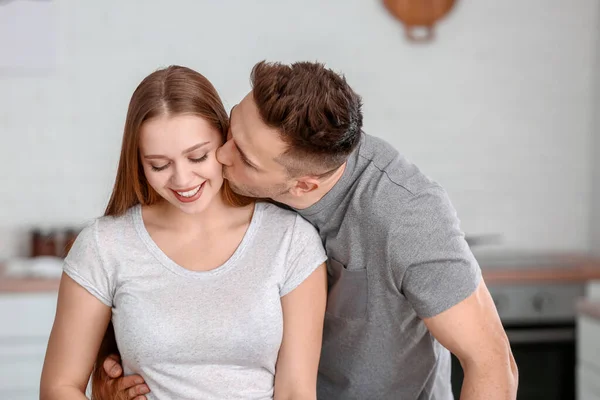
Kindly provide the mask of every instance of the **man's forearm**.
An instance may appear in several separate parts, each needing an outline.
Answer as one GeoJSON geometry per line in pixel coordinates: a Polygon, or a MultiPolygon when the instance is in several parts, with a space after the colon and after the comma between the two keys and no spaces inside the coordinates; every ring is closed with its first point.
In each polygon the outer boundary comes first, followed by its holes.
{"type": "Polygon", "coordinates": [[[312,399],[316,400],[317,398],[315,393],[307,393],[297,392],[299,393],[294,393],[289,395],[283,396],[279,396],[275,395],[274,399],[277,400],[303,400],[312,399]]]}
{"type": "Polygon", "coordinates": [[[518,371],[513,357],[509,356],[506,362],[498,362],[498,359],[487,361],[472,362],[463,364],[464,378],[461,393],[460,400],[515,400],[516,398],[518,383],[518,371]]]}

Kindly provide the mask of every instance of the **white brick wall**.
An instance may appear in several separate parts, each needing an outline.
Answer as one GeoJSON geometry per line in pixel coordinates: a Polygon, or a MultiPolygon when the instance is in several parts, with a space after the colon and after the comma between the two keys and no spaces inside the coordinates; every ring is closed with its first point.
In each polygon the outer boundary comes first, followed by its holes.
{"type": "Polygon", "coordinates": [[[229,107],[248,91],[248,71],[257,60],[321,60],[346,73],[348,79],[365,100],[365,130],[388,140],[449,190],[467,233],[502,233],[508,247],[586,249],[590,246],[592,159],[592,94],[594,46],[600,20],[597,0],[503,0],[461,1],[439,28],[435,44],[419,47],[405,43],[401,26],[392,19],[377,0],[233,1],[198,0],[127,2],[82,2],[55,0],[59,18],[59,67],[55,73],[40,75],[0,76],[1,181],[0,214],[0,257],[18,253],[24,248],[11,232],[36,224],[79,223],[102,212],[114,178],[124,117],[130,94],[141,78],[156,67],[174,63],[184,64],[203,72],[218,88],[229,107]]]}
{"type": "MultiPolygon", "coordinates": [[[[592,198],[591,207],[591,212],[590,247],[593,253],[600,256],[600,73],[596,73],[595,80],[595,92],[593,114],[592,130],[593,144],[591,153],[593,169],[592,198]]],[[[598,26],[596,39],[596,71],[600,71],[600,26],[598,26]]],[[[597,286],[600,288],[600,284],[597,286]]]]}

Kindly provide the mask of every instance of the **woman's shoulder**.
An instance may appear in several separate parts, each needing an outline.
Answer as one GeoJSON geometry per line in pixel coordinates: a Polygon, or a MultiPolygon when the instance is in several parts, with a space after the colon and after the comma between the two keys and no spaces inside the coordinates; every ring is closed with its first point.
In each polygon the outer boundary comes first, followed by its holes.
{"type": "Polygon", "coordinates": [[[261,202],[256,203],[258,207],[261,207],[263,215],[261,219],[266,222],[266,225],[270,225],[271,229],[275,228],[281,230],[285,230],[290,229],[296,231],[305,232],[311,234],[316,234],[316,228],[312,225],[299,214],[291,209],[268,202],[261,202]]]}
{"type": "Polygon", "coordinates": [[[287,223],[293,225],[295,222],[298,215],[294,210],[288,209],[283,206],[277,205],[273,203],[265,201],[259,201],[256,206],[261,212],[264,218],[281,223],[287,223]]]}
{"type": "Polygon", "coordinates": [[[93,240],[100,243],[103,243],[107,241],[114,241],[133,232],[134,222],[136,212],[139,212],[139,206],[134,206],[127,210],[122,214],[96,217],[84,223],[80,231],[79,235],[86,240],[93,240]]]}
{"type": "Polygon", "coordinates": [[[99,231],[106,231],[110,233],[114,231],[121,231],[128,227],[133,227],[136,216],[141,212],[141,205],[137,205],[130,208],[123,213],[119,215],[114,215],[102,216],[97,218],[97,222],[99,231]]]}

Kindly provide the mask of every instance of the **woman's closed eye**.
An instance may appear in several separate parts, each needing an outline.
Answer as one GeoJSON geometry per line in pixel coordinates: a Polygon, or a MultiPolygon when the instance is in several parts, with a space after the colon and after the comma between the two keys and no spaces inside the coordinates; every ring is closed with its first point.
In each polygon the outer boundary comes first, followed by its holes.
{"type": "MultiPolygon", "coordinates": [[[[208,157],[208,153],[203,156],[198,158],[189,158],[188,160],[193,163],[199,163],[205,161],[208,157]]],[[[170,164],[171,163],[168,163],[161,166],[159,166],[151,165],[152,170],[158,172],[162,171],[166,169],[167,169],[170,164]]]]}
{"type": "Polygon", "coordinates": [[[190,161],[194,163],[199,163],[205,161],[208,157],[208,153],[203,156],[199,158],[189,158],[190,161]]]}
{"type": "Polygon", "coordinates": [[[169,165],[169,163],[166,164],[161,166],[159,166],[151,165],[152,170],[157,172],[165,170],[169,165]]]}

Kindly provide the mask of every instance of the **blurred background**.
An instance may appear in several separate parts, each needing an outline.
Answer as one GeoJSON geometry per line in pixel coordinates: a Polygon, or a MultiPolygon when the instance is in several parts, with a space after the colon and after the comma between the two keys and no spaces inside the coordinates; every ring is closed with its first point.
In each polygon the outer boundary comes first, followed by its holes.
{"type": "MultiPolygon", "coordinates": [[[[364,100],[364,131],[388,141],[449,192],[506,327],[521,371],[519,399],[600,399],[600,269],[600,78],[600,4],[597,0],[459,1],[435,26],[435,39],[420,43],[407,40],[404,25],[378,0],[303,0],[211,1],[207,0],[78,2],[65,0],[0,0],[0,153],[1,167],[0,226],[0,399],[35,399],[48,334],[53,320],[62,249],[85,223],[102,214],[113,184],[128,101],[139,81],[153,70],[172,64],[185,65],[202,73],[216,86],[229,110],[249,91],[249,72],[256,61],[320,61],[343,74],[364,100]]],[[[460,371],[455,363],[454,387],[460,389],[460,371]]]]}

